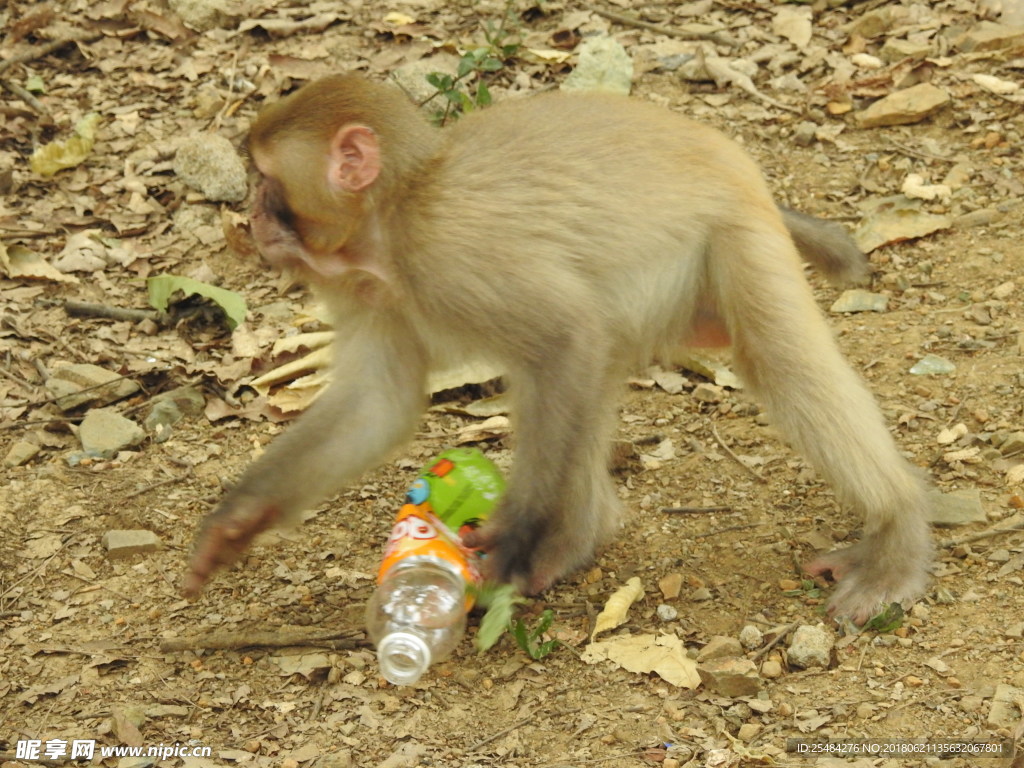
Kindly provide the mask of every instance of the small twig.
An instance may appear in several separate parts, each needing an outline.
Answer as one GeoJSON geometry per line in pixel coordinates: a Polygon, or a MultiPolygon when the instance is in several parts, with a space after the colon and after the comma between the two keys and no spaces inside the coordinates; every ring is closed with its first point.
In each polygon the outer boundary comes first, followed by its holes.
{"type": "Polygon", "coordinates": [[[53,41],[44,45],[32,48],[24,53],[17,55],[5,60],[0,60],[0,73],[12,66],[29,62],[44,57],[70,43],[89,43],[101,38],[102,34],[88,33],[53,41]]]}
{"type": "Polygon", "coordinates": [[[281,647],[310,645],[321,646],[326,644],[335,649],[353,649],[366,643],[360,633],[349,630],[313,630],[282,628],[281,630],[257,632],[247,630],[236,632],[218,632],[164,640],[160,645],[161,652],[172,652],[203,649],[220,650],[232,650],[249,647],[281,647]]]}
{"type": "Polygon", "coordinates": [[[86,302],[74,301],[69,300],[64,303],[64,309],[69,316],[84,317],[98,317],[136,322],[144,320],[161,321],[161,313],[156,310],[131,309],[86,302]]]}
{"type": "Polygon", "coordinates": [[[912,157],[925,160],[931,160],[950,163],[955,162],[955,158],[945,157],[913,148],[902,144],[896,141],[890,139],[889,143],[895,150],[912,157]]]}
{"type": "Polygon", "coordinates": [[[695,24],[688,27],[671,27],[644,21],[631,16],[601,9],[591,5],[583,4],[588,10],[614,22],[627,26],[631,26],[671,37],[682,39],[695,39],[706,40],[733,48],[738,47],[739,43],[724,31],[715,29],[709,30],[695,24]]]}
{"type": "Polygon", "coordinates": [[[800,625],[799,620],[783,628],[781,632],[769,642],[766,646],[755,653],[751,661],[757,661],[769,652],[800,625]]]}
{"type": "Polygon", "coordinates": [[[731,511],[731,506],[709,506],[705,507],[689,506],[681,506],[679,507],[668,507],[660,509],[662,513],[679,514],[700,514],[731,511]]]}
{"type": "Polygon", "coordinates": [[[124,499],[130,499],[142,495],[162,486],[174,484],[183,481],[191,475],[191,471],[182,475],[170,477],[160,481],[155,482],[137,490],[127,494],[122,497],[124,499]]]}
{"type": "Polygon", "coordinates": [[[1024,520],[1008,527],[994,528],[979,533],[971,534],[945,541],[939,545],[943,548],[951,548],[962,544],[969,543],[988,538],[1015,531],[1024,530],[1024,520]]]}
{"type": "MultiPolygon", "coordinates": [[[[33,758],[30,763],[45,766],[61,766],[73,762],[69,760],[56,760],[44,758],[33,758]]],[[[25,760],[23,757],[12,752],[0,751],[0,762],[12,761],[16,764],[23,764],[25,760]]]]}
{"type": "Polygon", "coordinates": [[[745,470],[760,483],[767,483],[766,479],[752,468],[745,464],[725,443],[714,426],[711,426],[711,433],[713,437],[719,445],[726,453],[730,458],[745,470]]]}
{"type": "Polygon", "coordinates": [[[46,115],[50,113],[46,107],[30,92],[21,86],[4,79],[0,78],[0,86],[19,98],[38,113],[46,115]]]}

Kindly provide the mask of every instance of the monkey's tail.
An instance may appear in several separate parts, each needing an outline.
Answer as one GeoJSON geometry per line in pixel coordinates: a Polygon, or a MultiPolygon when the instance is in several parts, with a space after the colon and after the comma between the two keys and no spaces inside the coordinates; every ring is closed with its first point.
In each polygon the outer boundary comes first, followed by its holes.
{"type": "Polygon", "coordinates": [[[780,206],[779,210],[792,239],[803,258],[827,277],[830,282],[840,285],[860,285],[868,282],[871,272],[867,257],[854,242],[843,226],[780,206]]]}

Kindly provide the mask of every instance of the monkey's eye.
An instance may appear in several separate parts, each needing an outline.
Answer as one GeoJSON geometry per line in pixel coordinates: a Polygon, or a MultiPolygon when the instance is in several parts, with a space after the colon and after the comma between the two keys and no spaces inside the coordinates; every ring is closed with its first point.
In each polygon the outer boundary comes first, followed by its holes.
{"type": "Polygon", "coordinates": [[[290,229],[294,229],[296,217],[294,213],[288,205],[285,198],[284,191],[279,182],[269,177],[264,177],[261,186],[262,205],[266,212],[281,223],[290,229]]]}

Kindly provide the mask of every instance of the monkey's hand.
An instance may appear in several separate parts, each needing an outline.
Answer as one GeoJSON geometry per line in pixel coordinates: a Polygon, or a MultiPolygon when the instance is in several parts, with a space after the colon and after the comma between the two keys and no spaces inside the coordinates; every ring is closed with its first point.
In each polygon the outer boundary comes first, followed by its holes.
{"type": "Polygon", "coordinates": [[[247,496],[239,498],[228,498],[204,519],[195,542],[188,572],[183,589],[184,596],[191,598],[197,596],[208,579],[218,568],[232,564],[246,551],[255,536],[275,524],[281,515],[278,507],[263,500],[247,496]]]}

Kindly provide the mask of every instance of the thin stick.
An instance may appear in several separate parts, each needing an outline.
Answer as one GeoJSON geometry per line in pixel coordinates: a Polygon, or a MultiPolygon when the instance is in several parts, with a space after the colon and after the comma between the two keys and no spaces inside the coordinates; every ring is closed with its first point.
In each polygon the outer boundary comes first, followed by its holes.
{"type": "Polygon", "coordinates": [[[673,27],[647,22],[634,17],[602,9],[585,4],[585,8],[605,18],[617,23],[650,31],[667,36],[683,39],[699,39],[706,40],[733,48],[738,47],[738,42],[724,31],[673,27]]]}
{"type": "Polygon", "coordinates": [[[752,658],[753,661],[757,661],[769,652],[799,626],[800,622],[795,622],[783,628],[781,632],[774,638],[763,648],[758,651],[752,658]]]}
{"type": "Polygon", "coordinates": [[[73,301],[68,300],[64,304],[65,311],[69,316],[98,317],[120,320],[126,320],[136,322],[144,320],[152,320],[157,323],[161,321],[160,313],[156,310],[146,310],[122,308],[87,302],[73,301]]]}
{"type": "Polygon", "coordinates": [[[57,50],[70,43],[89,43],[102,38],[101,34],[94,34],[84,33],[84,34],[53,41],[42,46],[33,48],[23,53],[6,60],[0,60],[0,73],[12,66],[29,62],[45,56],[57,50]]]}
{"type": "Polygon", "coordinates": [[[766,479],[752,468],[746,465],[725,443],[713,425],[711,431],[712,436],[729,457],[752,476],[760,483],[767,483],[766,479]]]}
{"type": "Polygon", "coordinates": [[[174,484],[182,481],[190,477],[191,473],[185,473],[184,475],[169,477],[151,484],[127,494],[121,498],[126,500],[138,496],[142,495],[162,486],[174,484]]]}
{"type": "Polygon", "coordinates": [[[943,542],[939,545],[944,548],[950,548],[961,544],[968,543],[988,538],[1015,531],[1024,530],[1024,521],[1008,527],[994,528],[989,530],[952,539],[943,542]]]}
{"type": "Polygon", "coordinates": [[[48,114],[46,107],[30,92],[21,86],[11,82],[6,79],[0,79],[0,87],[2,87],[26,103],[30,107],[40,114],[48,114]]]}

